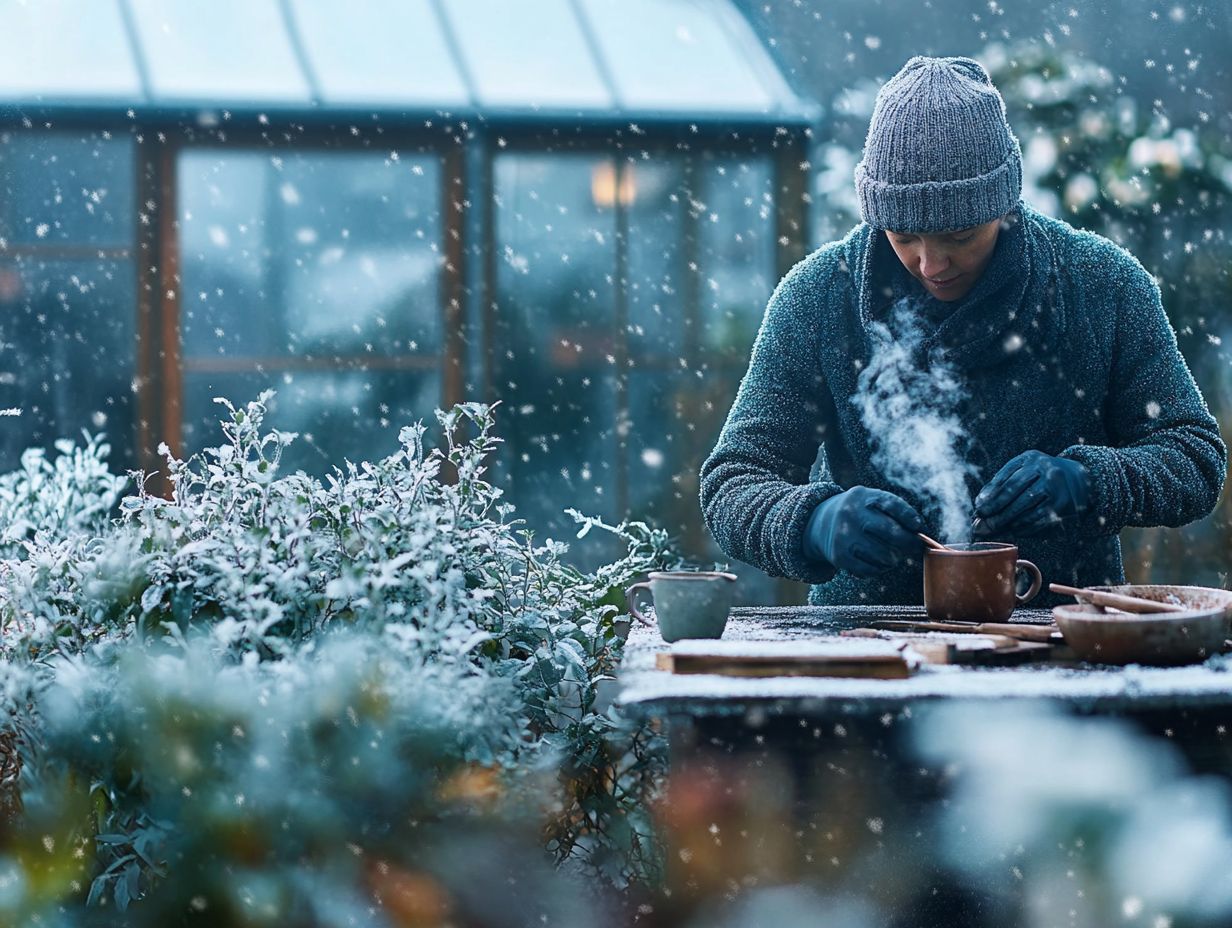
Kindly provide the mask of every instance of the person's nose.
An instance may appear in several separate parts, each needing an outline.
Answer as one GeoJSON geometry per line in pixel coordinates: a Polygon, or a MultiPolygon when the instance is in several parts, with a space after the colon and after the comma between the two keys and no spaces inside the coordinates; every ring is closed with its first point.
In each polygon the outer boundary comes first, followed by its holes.
{"type": "Polygon", "coordinates": [[[920,265],[919,264],[921,274],[929,278],[936,279],[944,278],[950,264],[949,255],[942,249],[930,249],[926,248],[921,250],[920,265]]]}

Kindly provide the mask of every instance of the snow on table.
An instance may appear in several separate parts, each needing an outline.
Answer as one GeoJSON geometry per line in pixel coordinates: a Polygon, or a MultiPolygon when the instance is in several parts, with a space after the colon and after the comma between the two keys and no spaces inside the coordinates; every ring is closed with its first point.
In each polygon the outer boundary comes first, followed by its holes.
{"type": "MultiPolygon", "coordinates": [[[[1218,655],[1199,665],[1174,668],[1106,665],[985,667],[924,665],[908,679],[871,679],[828,677],[741,678],[702,674],[675,674],[655,669],[655,654],[670,648],[654,629],[635,623],[630,633],[619,675],[619,704],[646,715],[683,711],[693,714],[722,714],[740,712],[753,705],[779,704],[799,713],[899,709],[918,700],[955,699],[987,700],[1048,698],[1066,701],[1078,707],[1103,710],[1232,705],[1232,658],[1218,655]]],[[[820,643],[834,639],[842,629],[865,626],[880,619],[923,619],[920,607],[736,607],[723,635],[722,641],[820,643]]],[[[1046,610],[1019,610],[1013,621],[1040,621],[1049,617],[1046,610]]]]}

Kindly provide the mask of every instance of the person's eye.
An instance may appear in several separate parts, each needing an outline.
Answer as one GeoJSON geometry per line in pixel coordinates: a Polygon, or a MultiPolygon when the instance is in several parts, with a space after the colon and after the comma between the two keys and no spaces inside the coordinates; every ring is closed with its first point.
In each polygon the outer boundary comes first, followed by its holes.
{"type": "Polygon", "coordinates": [[[894,241],[898,244],[903,245],[910,244],[914,240],[913,237],[907,236],[895,236],[894,241]]]}
{"type": "Polygon", "coordinates": [[[965,243],[971,241],[975,237],[974,233],[973,233],[962,236],[956,236],[952,237],[952,241],[959,243],[965,243]]]}

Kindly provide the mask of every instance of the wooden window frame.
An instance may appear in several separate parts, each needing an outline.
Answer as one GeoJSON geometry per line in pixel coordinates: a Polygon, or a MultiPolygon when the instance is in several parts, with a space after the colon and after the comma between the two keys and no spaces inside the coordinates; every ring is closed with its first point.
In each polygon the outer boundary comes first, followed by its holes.
{"type": "Polygon", "coordinates": [[[138,317],[138,414],[137,457],[142,470],[158,474],[150,489],[166,494],[170,488],[161,474],[164,463],[156,451],[161,442],[176,456],[183,456],[184,374],[198,370],[277,371],[419,370],[440,368],[442,406],[464,401],[462,316],[464,312],[464,223],[466,168],[461,136],[446,125],[441,133],[375,131],[355,134],[348,127],[314,132],[301,126],[219,133],[197,133],[192,130],[150,131],[139,134],[138,154],[139,230],[138,317]],[[439,284],[442,342],[440,354],[342,358],[250,357],[231,361],[186,359],[182,356],[180,335],[181,293],[181,246],[177,227],[180,154],[211,148],[230,153],[357,153],[410,152],[436,158],[440,164],[441,263],[439,284]]]}

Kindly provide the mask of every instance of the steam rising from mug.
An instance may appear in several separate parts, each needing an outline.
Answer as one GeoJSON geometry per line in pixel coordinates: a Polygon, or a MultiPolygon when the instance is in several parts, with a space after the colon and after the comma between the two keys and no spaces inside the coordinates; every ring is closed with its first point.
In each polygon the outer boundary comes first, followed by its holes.
{"type": "Polygon", "coordinates": [[[967,393],[954,368],[943,360],[922,358],[921,344],[924,336],[917,312],[906,298],[895,303],[887,323],[872,322],[873,352],[869,363],[859,375],[857,390],[852,398],[871,437],[873,465],[892,483],[919,496],[927,515],[939,520],[943,542],[969,541],[974,506],[964,478],[977,472],[965,457],[969,439],[956,410],[967,393]]]}

